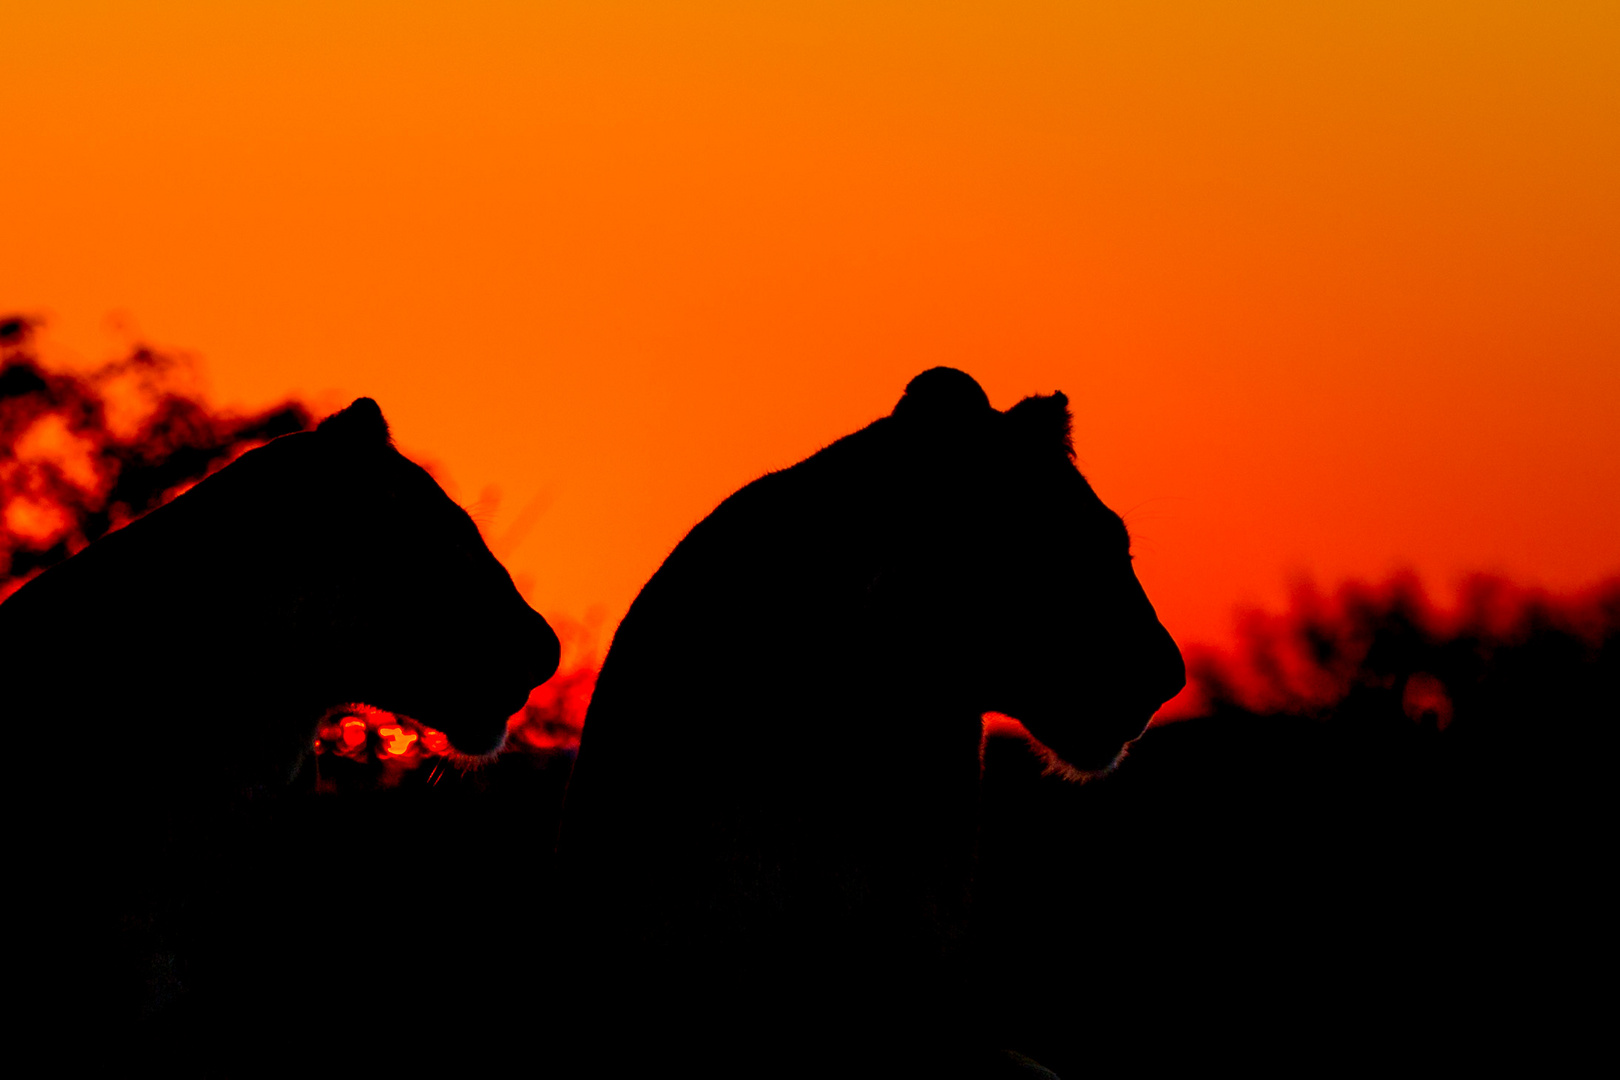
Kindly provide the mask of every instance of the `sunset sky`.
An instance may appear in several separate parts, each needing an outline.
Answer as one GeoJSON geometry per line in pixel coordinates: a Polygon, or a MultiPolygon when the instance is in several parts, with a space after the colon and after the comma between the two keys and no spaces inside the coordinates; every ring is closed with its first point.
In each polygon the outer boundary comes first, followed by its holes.
{"type": "Polygon", "coordinates": [[[330,410],[363,393],[379,399],[405,452],[434,464],[546,615],[615,621],[672,546],[728,492],[888,412],[911,375],[940,363],[969,370],[1003,409],[1030,392],[1069,393],[1082,469],[1132,529],[1143,584],[1178,640],[1222,642],[1239,604],[1276,605],[1302,575],[1324,584],[1412,568],[1442,597],[1471,570],[1563,590],[1620,570],[1620,8],[1611,3],[962,3],[237,2],[45,2],[2,8],[0,310],[42,317],[44,356],[69,367],[110,359],[136,340],[197,356],[215,402],[254,409],[294,394],[330,410]]]}

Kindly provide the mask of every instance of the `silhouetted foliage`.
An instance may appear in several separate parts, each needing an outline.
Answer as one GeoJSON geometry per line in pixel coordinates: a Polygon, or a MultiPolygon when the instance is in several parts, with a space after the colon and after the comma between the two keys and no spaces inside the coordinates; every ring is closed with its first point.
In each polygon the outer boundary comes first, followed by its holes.
{"type": "Polygon", "coordinates": [[[0,319],[0,599],[35,573],[74,554],[90,542],[146,512],[254,446],[311,426],[311,415],[302,404],[292,401],[245,417],[213,409],[183,387],[184,364],[179,358],[141,347],[82,376],[44,369],[32,349],[34,323],[23,316],[0,319]]]}

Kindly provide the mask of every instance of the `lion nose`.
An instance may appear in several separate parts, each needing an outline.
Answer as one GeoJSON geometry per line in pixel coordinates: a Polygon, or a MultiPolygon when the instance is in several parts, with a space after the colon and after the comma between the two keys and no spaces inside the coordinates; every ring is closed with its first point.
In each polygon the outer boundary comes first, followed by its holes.
{"type": "Polygon", "coordinates": [[[1156,635],[1158,640],[1154,648],[1159,657],[1156,679],[1152,695],[1152,707],[1155,711],[1166,702],[1177,695],[1186,686],[1186,668],[1184,659],[1176,643],[1162,623],[1156,623],[1156,635]]]}
{"type": "Polygon", "coordinates": [[[540,614],[530,609],[525,618],[521,633],[515,636],[515,642],[530,679],[530,687],[537,686],[547,681],[557,671],[560,661],[560,642],[555,632],[540,614]]]}

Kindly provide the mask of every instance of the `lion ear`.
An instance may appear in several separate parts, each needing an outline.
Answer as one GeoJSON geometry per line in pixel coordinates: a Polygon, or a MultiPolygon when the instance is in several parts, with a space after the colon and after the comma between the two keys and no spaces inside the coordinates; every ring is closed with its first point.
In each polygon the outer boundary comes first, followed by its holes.
{"type": "Polygon", "coordinates": [[[957,423],[981,420],[993,412],[986,394],[973,378],[960,370],[947,367],[936,367],[920,374],[910,381],[892,415],[908,422],[921,422],[933,426],[950,426],[957,423]]]}
{"type": "Polygon", "coordinates": [[[322,420],[317,427],[317,432],[335,435],[347,441],[357,444],[376,444],[387,445],[390,441],[388,425],[377,403],[369,397],[361,397],[344,409],[322,420]]]}
{"type": "Polygon", "coordinates": [[[1068,457],[1073,458],[1072,418],[1067,397],[1060,391],[1048,396],[1033,396],[1023,399],[1007,411],[1007,417],[1033,441],[1061,448],[1068,457]]]}

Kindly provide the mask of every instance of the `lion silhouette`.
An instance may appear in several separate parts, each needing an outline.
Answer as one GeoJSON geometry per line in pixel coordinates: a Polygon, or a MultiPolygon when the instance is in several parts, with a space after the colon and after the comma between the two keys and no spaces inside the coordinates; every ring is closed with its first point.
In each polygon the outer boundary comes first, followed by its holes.
{"type": "Polygon", "coordinates": [[[455,749],[477,756],[499,747],[508,717],[557,669],[559,642],[546,621],[525,602],[468,517],[423,469],[396,451],[376,402],[362,397],[309,432],[287,435],[248,453],[189,491],[34,579],[0,605],[0,645],[7,736],[14,760],[26,763],[13,787],[32,868],[45,976],[35,1005],[51,1017],[94,1022],[86,1030],[116,1031],[162,1010],[186,988],[164,921],[195,898],[212,856],[195,837],[229,838],[217,824],[241,798],[288,783],[310,749],[318,720],[332,707],[357,702],[410,716],[446,733],[455,749]]]}
{"type": "Polygon", "coordinates": [[[587,1034],[658,1018],[672,1039],[734,1039],[746,1031],[778,1048],[848,1045],[862,1027],[896,1045],[965,1021],[950,1010],[973,873],[984,712],[1012,715],[1078,776],[1108,771],[1158,707],[1184,686],[1183,659],[1133,574],[1128,531],[1075,468],[1066,397],[1036,395],[998,412],[971,376],[938,367],[914,378],[891,415],[737,491],[687,534],[640,593],[614,637],[588,710],[559,842],[577,925],[577,990],[587,1034]]]}

